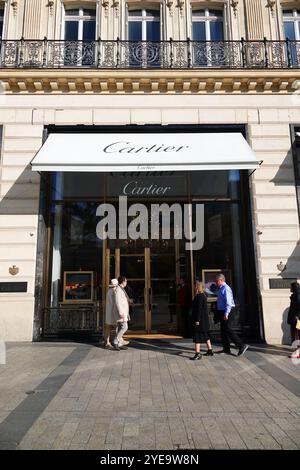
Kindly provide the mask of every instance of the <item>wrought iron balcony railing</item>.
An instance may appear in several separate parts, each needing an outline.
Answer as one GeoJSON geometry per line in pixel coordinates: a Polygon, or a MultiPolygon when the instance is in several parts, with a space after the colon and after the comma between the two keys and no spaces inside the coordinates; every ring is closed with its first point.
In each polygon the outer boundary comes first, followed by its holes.
{"type": "Polygon", "coordinates": [[[191,69],[205,68],[242,69],[267,69],[300,68],[300,41],[271,41],[265,40],[247,41],[242,39],[238,41],[212,41],[202,42],[189,40],[183,41],[172,40],[155,42],[147,41],[99,40],[91,42],[45,40],[0,40],[0,68],[67,68],[132,69],[191,69]]]}

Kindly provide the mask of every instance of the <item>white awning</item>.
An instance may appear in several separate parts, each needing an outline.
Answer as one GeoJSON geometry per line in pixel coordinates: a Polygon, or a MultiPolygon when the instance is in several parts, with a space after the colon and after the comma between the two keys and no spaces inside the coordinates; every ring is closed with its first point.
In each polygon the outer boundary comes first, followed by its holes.
{"type": "Polygon", "coordinates": [[[259,164],[254,153],[241,133],[179,133],[125,134],[51,133],[30,164],[33,170],[38,171],[87,172],[138,171],[201,170],[254,169],[258,168],[259,164]]]}

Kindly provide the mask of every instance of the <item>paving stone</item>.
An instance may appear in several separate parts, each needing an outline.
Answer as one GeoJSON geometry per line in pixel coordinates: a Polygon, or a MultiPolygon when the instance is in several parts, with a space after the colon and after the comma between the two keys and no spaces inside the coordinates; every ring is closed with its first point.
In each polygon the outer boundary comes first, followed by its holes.
{"type": "Polygon", "coordinates": [[[17,344],[9,348],[10,360],[4,370],[0,368],[0,449],[88,449],[93,450],[150,449],[280,449],[295,450],[300,448],[300,399],[296,392],[300,377],[300,370],[285,362],[286,357],[270,355],[267,350],[241,359],[232,356],[205,358],[197,365],[188,359],[193,353],[192,342],[174,340],[167,342],[147,344],[136,340],[134,349],[118,354],[88,345],[65,343],[53,344],[17,344]],[[34,394],[26,395],[26,390],[34,390],[34,394]]]}

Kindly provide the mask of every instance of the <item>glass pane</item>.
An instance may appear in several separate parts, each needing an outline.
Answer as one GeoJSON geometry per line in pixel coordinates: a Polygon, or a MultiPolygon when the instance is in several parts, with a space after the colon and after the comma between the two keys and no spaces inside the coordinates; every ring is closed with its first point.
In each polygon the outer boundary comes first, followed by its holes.
{"type": "Polygon", "coordinates": [[[76,21],[66,21],[65,24],[65,40],[70,40],[68,41],[74,40],[78,40],[78,22],[76,21]]]}
{"type": "Polygon", "coordinates": [[[158,22],[147,22],[147,40],[150,41],[159,41],[160,39],[160,23],[158,22]]]}
{"type": "Polygon", "coordinates": [[[295,35],[294,22],[286,21],[284,23],[284,27],[285,37],[291,40],[295,40],[295,35]]]}
{"type": "Polygon", "coordinates": [[[146,16],[149,16],[159,18],[160,16],[160,11],[158,10],[146,10],[146,16]]]}
{"type": "Polygon", "coordinates": [[[214,41],[223,40],[223,22],[217,21],[214,21],[210,22],[210,27],[211,41],[214,41]]]}
{"type": "Polygon", "coordinates": [[[95,32],[96,24],[95,20],[91,20],[89,21],[84,21],[83,24],[83,41],[94,41],[95,39],[95,32]]]}
{"type": "Polygon", "coordinates": [[[83,9],[83,15],[86,16],[90,16],[95,17],[96,14],[95,9],[83,9]]]}
{"type": "Polygon", "coordinates": [[[132,281],[128,279],[126,289],[127,295],[128,293],[129,298],[133,299],[134,304],[130,309],[130,317],[131,319],[129,325],[130,330],[145,330],[145,302],[144,293],[145,281],[144,279],[140,280],[132,281]]]}
{"type": "Polygon", "coordinates": [[[177,325],[177,308],[176,291],[177,289],[175,279],[170,279],[168,280],[161,280],[157,281],[153,280],[151,284],[152,288],[152,304],[151,302],[152,331],[166,332],[175,330],[177,325]]]}
{"type": "Polygon", "coordinates": [[[131,41],[138,41],[142,40],[142,22],[140,21],[130,21],[128,26],[129,28],[128,35],[128,39],[131,41]]]}
{"type": "Polygon", "coordinates": [[[142,16],[142,10],[129,10],[128,12],[128,16],[142,16]]]}
{"type": "Polygon", "coordinates": [[[82,172],[66,172],[62,173],[54,173],[52,186],[56,189],[53,196],[56,200],[60,200],[68,198],[76,198],[80,199],[85,198],[93,198],[100,201],[103,195],[104,181],[104,176],[102,173],[82,172]],[[60,182],[60,177],[63,176],[63,183],[60,182]]]}
{"type": "Polygon", "coordinates": [[[229,176],[229,172],[225,170],[215,171],[211,171],[209,170],[205,172],[191,172],[190,177],[191,193],[192,197],[207,197],[208,199],[216,197],[229,197],[229,189],[228,184],[229,176]]]}
{"type": "Polygon", "coordinates": [[[3,25],[3,21],[0,17],[0,37],[2,37],[3,25]]]}
{"type": "Polygon", "coordinates": [[[120,260],[120,272],[128,278],[128,280],[133,279],[144,279],[145,275],[144,256],[142,253],[140,256],[133,256],[129,255],[127,256],[121,255],[120,260]]]}
{"type": "Polygon", "coordinates": [[[196,41],[205,41],[206,39],[205,26],[205,22],[193,22],[193,40],[196,41]]]}
{"type": "Polygon", "coordinates": [[[223,11],[221,10],[209,10],[209,16],[220,17],[222,18],[223,16],[223,11]]]}
{"type": "Polygon", "coordinates": [[[205,10],[193,10],[192,15],[194,17],[204,17],[205,15],[205,10]]]}
{"type": "Polygon", "coordinates": [[[79,9],[66,9],[65,11],[65,15],[68,16],[79,16],[79,9]]]}
{"type": "Polygon", "coordinates": [[[289,17],[293,16],[293,10],[284,10],[283,12],[283,16],[285,17],[289,17]]]}

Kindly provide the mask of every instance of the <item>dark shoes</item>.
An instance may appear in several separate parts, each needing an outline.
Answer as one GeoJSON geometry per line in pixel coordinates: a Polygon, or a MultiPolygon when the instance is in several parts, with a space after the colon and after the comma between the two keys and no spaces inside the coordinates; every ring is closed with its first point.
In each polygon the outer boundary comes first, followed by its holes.
{"type": "Polygon", "coordinates": [[[193,358],[190,359],[192,360],[200,360],[202,357],[200,353],[196,353],[193,358]]]}
{"type": "Polygon", "coordinates": [[[241,356],[244,355],[244,354],[249,347],[249,345],[246,345],[246,344],[242,346],[239,350],[237,356],[241,356]]]}
{"type": "Polygon", "coordinates": [[[231,355],[231,351],[229,350],[225,350],[223,349],[219,351],[218,350],[217,354],[226,354],[231,355]]]}
{"type": "Polygon", "coordinates": [[[204,356],[213,356],[214,354],[212,349],[208,349],[206,353],[205,352],[204,356]]]}
{"type": "Polygon", "coordinates": [[[118,351],[123,350],[128,350],[128,347],[124,346],[119,346],[115,344],[113,346],[114,350],[118,351]]]}

